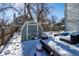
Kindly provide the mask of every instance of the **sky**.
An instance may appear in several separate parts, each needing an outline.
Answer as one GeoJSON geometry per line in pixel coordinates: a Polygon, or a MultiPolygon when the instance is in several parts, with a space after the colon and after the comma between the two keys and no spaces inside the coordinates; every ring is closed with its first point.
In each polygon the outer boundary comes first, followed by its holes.
{"type": "MultiPolygon", "coordinates": [[[[63,3],[51,3],[49,4],[49,8],[51,8],[51,10],[54,10],[50,13],[50,15],[54,15],[57,16],[57,19],[56,22],[60,22],[62,18],[64,18],[64,4],[63,3]]],[[[15,12],[13,10],[10,10],[6,12],[7,17],[6,18],[10,17],[9,22],[12,22],[12,18],[13,18],[13,16],[11,16],[12,15],[12,12],[15,12]],[[10,16],[11,16],[11,17],[10,16]]],[[[15,4],[15,7],[19,7],[19,8],[23,6],[22,4],[15,4]]]]}
{"type": "Polygon", "coordinates": [[[52,14],[57,16],[57,20],[55,21],[60,22],[61,19],[64,18],[64,4],[62,3],[55,3],[57,4],[52,4],[52,5],[54,8],[54,12],[52,14]]]}

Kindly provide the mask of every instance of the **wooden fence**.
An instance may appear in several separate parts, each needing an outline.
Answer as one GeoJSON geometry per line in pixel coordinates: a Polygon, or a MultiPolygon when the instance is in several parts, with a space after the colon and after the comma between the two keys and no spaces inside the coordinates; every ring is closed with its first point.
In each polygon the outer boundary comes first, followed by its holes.
{"type": "Polygon", "coordinates": [[[13,35],[13,33],[17,31],[17,28],[15,27],[7,27],[5,28],[0,28],[0,46],[6,44],[13,35]]]}

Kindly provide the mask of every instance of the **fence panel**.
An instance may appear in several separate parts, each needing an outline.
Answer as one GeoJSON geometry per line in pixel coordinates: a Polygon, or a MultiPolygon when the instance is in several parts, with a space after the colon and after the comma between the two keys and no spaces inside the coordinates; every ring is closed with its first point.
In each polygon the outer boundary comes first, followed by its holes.
{"type": "Polygon", "coordinates": [[[9,27],[7,28],[0,28],[0,46],[6,44],[12,36],[14,32],[18,31],[16,29],[16,27],[9,27]]]}

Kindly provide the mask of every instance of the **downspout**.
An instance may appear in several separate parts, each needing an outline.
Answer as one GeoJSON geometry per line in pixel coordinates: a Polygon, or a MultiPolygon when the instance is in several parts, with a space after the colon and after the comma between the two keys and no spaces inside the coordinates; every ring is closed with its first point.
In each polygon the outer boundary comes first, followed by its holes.
{"type": "Polygon", "coordinates": [[[65,26],[64,30],[66,33],[67,29],[66,25],[67,26],[66,24],[67,20],[66,21],[67,17],[67,3],[65,3],[64,6],[65,6],[64,9],[64,18],[65,16],[64,20],[64,24],[65,26]]]}

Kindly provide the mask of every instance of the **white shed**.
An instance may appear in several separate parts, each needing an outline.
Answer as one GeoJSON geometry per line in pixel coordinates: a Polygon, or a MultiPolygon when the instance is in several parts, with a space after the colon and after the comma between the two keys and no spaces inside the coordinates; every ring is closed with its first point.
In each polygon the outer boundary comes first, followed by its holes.
{"type": "Polygon", "coordinates": [[[42,28],[40,24],[36,22],[30,21],[32,22],[25,22],[21,29],[21,39],[22,41],[26,40],[30,40],[36,38],[34,37],[40,38],[42,34],[43,29],[42,28]]]}

